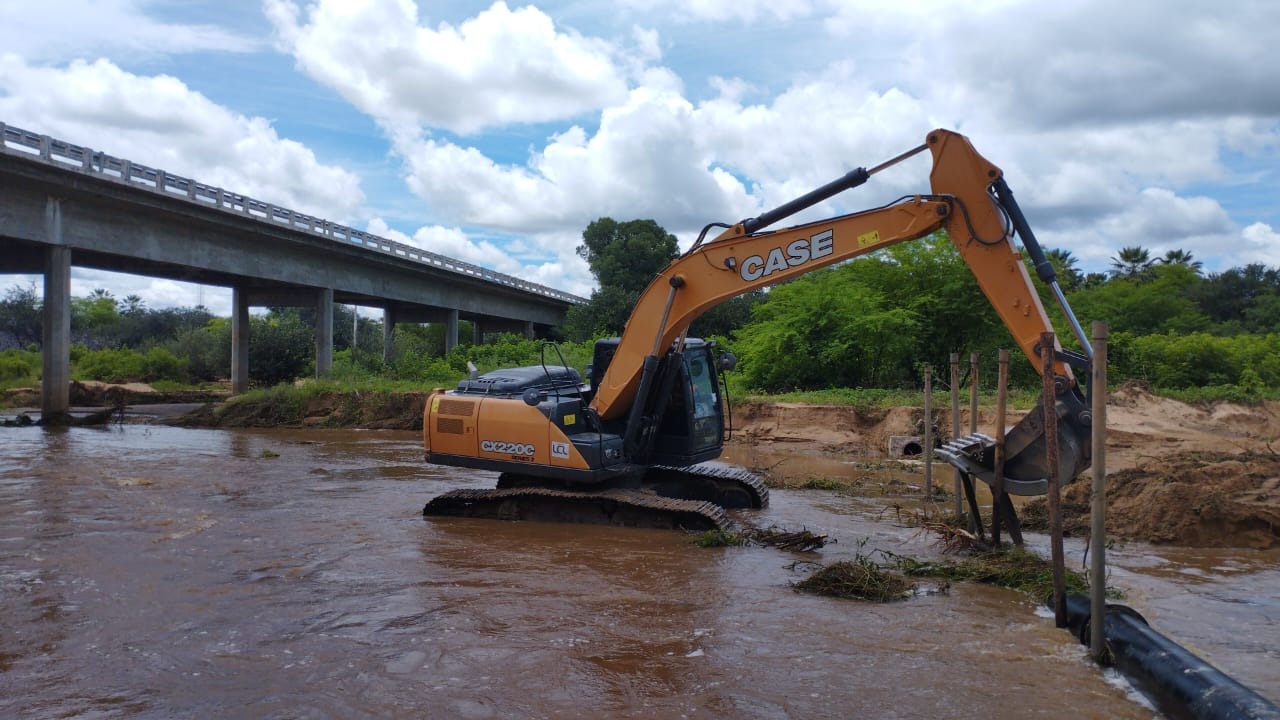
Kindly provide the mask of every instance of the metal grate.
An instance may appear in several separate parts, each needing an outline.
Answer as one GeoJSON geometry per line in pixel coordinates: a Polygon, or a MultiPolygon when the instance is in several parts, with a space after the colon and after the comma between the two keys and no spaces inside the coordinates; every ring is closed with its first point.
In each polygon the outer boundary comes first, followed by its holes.
{"type": "Polygon", "coordinates": [[[462,420],[457,418],[437,418],[437,432],[451,434],[464,434],[464,424],[462,420]]]}
{"type": "Polygon", "coordinates": [[[474,413],[475,403],[466,401],[441,399],[438,408],[438,414],[467,417],[471,417],[474,413]]]}

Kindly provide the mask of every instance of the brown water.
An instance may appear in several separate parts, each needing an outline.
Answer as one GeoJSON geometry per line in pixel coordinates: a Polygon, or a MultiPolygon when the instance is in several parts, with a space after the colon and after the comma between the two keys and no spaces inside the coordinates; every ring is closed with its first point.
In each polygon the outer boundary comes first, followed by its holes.
{"type": "MultiPolygon", "coordinates": [[[[788,585],[806,573],[788,566],[800,556],[763,548],[699,549],[671,532],[420,517],[425,500],[450,488],[491,486],[492,474],[424,466],[415,434],[329,431],[260,432],[181,429],[133,425],[108,429],[0,430],[0,717],[433,717],[649,717],[820,718],[828,717],[1141,718],[1153,715],[1089,663],[1078,645],[1015,593],[970,585],[885,606],[798,595],[788,585]]],[[[877,507],[839,494],[776,492],[762,522],[829,532],[840,540],[817,555],[825,562],[875,548],[920,554],[928,542],[874,518],[877,507]]],[[[1205,576],[1149,573],[1153,584],[1196,596],[1216,582],[1235,588],[1274,571],[1265,558],[1255,565],[1196,565],[1205,576]]],[[[1224,600],[1246,620],[1234,632],[1241,648],[1276,646],[1269,607],[1224,600]]],[[[1162,622],[1188,606],[1152,604],[1162,622]]]]}
{"type": "MultiPolygon", "coordinates": [[[[1202,549],[1155,546],[1143,543],[1120,543],[1107,550],[1108,585],[1125,593],[1121,603],[1136,608],[1153,627],[1273,702],[1280,702],[1280,550],[1202,549]]],[[[859,481],[864,492],[878,497],[877,506],[919,507],[923,489],[922,464],[902,463],[879,469],[826,456],[806,456],[737,447],[728,454],[733,461],[746,465],[773,466],[792,477],[836,477],[859,481]]],[[[1086,545],[1083,540],[1067,539],[1065,545],[1068,568],[1087,573],[1086,545]]],[[[949,491],[954,487],[951,467],[938,462],[933,469],[933,482],[949,491]]],[[[1028,533],[1026,545],[1048,558],[1050,540],[1044,535],[1028,533]]],[[[990,522],[990,494],[979,484],[979,500],[986,522],[990,522]]],[[[950,499],[940,505],[951,508],[950,499]]]]}

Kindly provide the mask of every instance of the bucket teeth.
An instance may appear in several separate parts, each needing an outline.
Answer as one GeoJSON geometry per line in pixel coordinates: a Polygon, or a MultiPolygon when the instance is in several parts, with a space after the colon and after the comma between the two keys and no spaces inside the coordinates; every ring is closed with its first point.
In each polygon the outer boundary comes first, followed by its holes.
{"type": "MultiPolygon", "coordinates": [[[[961,471],[978,478],[990,486],[994,483],[995,440],[984,433],[975,433],[951,440],[935,450],[936,454],[961,471]]],[[[1021,480],[1005,477],[1003,483],[1006,494],[1022,496],[1039,496],[1047,493],[1047,479],[1021,480]]]]}

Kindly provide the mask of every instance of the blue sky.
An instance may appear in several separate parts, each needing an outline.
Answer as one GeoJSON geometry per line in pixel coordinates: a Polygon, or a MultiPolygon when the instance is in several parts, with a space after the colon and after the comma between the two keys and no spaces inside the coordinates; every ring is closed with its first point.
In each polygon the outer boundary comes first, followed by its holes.
{"type": "MultiPolygon", "coordinates": [[[[858,166],[869,166],[917,144],[935,126],[963,131],[988,158],[1003,167],[1042,243],[1071,251],[1086,271],[1103,271],[1121,246],[1189,250],[1212,271],[1252,262],[1279,265],[1280,54],[1272,40],[1280,27],[1280,2],[1137,2],[993,0],[981,4],[922,0],[628,0],[518,4],[453,2],[45,0],[1,0],[7,21],[0,29],[0,120],[572,292],[588,295],[594,280],[574,250],[586,225],[596,217],[653,218],[688,243],[706,222],[732,222],[768,209],[858,166]]],[[[104,286],[118,296],[137,293],[152,307],[197,302],[225,313],[229,291],[76,269],[73,293],[104,286]]],[[[927,163],[913,161],[809,212],[809,217],[866,208],[905,193],[927,191],[927,163]]]]}

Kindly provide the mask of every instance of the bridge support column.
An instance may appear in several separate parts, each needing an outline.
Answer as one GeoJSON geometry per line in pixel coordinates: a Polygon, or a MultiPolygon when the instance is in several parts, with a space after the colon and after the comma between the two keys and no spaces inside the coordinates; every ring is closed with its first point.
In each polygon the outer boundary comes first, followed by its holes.
{"type": "Polygon", "coordinates": [[[533,340],[537,337],[533,320],[524,322],[524,335],[527,340],[533,340]]]}
{"type": "Polygon", "coordinates": [[[315,361],[317,378],[329,378],[332,374],[333,350],[333,320],[334,316],[333,291],[330,287],[318,290],[316,309],[316,323],[315,332],[316,352],[315,361]]]}
{"type": "Polygon", "coordinates": [[[383,310],[383,360],[384,364],[388,364],[392,361],[393,357],[395,334],[395,329],[397,320],[395,309],[388,307],[383,310]]]}
{"type": "Polygon", "coordinates": [[[483,344],[484,337],[483,332],[481,319],[477,318],[472,321],[473,335],[473,344],[477,346],[483,344]]]}
{"type": "Polygon", "coordinates": [[[249,387],[249,355],[248,350],[250,325],[248,293],[244,288],[233,287],[231,342],[232,346],[231,369],[232,394],[241,394],[247,392],[249,387]]]}
{"type": "Polygon", "coordinates": [[[458,345],[459,339],[459,314],[457,310],[449,310],[446,322],[445,335],[444,341],[446,355],[450,352],[458,345]]]}
{"type": "MultiPolygon", "coordinates": [[[[44,418],[68,412],[70,407],[70,288],[71,248],[61,245],[46,248],[44,262],[42,327],[42,365],[41,410],[44,418]]],[[[57,242],[61,242],[60,208],[55,200],[49,204],[48,229],[57,242]]]]}

